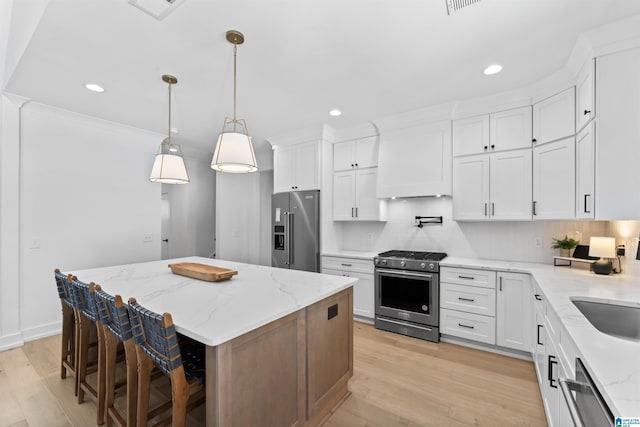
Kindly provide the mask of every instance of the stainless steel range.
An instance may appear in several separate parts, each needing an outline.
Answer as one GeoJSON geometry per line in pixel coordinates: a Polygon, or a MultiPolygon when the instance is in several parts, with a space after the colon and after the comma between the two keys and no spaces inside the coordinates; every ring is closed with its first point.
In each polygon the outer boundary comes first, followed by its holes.
{"type": "Polygon", "coordinates": [[[435,342],[439,342],[439,261],[446,257],[446,253],[401,251],[394,250],[381,253],[374,258],[375,274],[375,327],[381,329],[435,342]]]}

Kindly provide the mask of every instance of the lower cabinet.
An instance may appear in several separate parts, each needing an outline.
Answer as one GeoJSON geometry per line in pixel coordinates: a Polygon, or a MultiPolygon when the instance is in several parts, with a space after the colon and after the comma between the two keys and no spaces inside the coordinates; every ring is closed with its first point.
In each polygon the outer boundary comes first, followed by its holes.
{"type": "Polygon", "coordinates": [[[531,286],[531,277],[527,274],[463,268],[442,267],[440,273],[441,280],[440,305],[440,333],[484,343],[527,352],[531,352],[531,325],[532,321],[531,286]]]}
{"type": "Polygon", "coordinates": [[[353,310],[354,316],[360,319],[373,321],[375,316],[374,307],[374,286],[373,261],[360,259],[322,256],[322,273],[356,278],[359,280],[354,285],[353,310]]]}

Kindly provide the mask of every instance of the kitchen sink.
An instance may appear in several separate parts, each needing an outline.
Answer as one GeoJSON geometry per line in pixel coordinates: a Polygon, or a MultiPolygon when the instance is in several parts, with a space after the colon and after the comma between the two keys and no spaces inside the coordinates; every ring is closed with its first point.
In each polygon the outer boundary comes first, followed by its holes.
{"type": "Polygon", "coordinates": [[[615,302],[611,302],[595,298],[577,297],[571,297],[572,302],[595,328],[606,334],[620,338],[640,341],[640,305],[633,305],[633,303],[615,302]]]}

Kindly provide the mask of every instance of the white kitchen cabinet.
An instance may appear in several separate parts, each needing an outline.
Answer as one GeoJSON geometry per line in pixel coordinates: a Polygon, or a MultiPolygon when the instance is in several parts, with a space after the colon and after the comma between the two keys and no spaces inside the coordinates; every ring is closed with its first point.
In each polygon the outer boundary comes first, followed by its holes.
{"type": "Polygon", "coordinates": [[[573,86],[561,92],[545,99],[533,105],[533,139],[534,145],[538,145],[575,135],[575,88],[573,86]]]}
{"type": "Polygon", "coordinates": [[[320,157],[319,150],[320,146],[319,142],[309,142],[290,146],[276,147],[274,150],[274,193],[293,191],[298,191],[316,189],[320,188],[320,157]]]}
{"type": "Polygon", "coordinates": [[[595,139],[594,132],[595,122],[592,122],[576,135],[576,218],[582,219],[595,217],[594,207],[595,193],[595,139]]]}
{"type": "Polygon", "coordinates": [[[527,148],[531,148],[532,144],[532,106],[523,107],[490,114],[490,139],[490,143],[489,147],[491,151],[497,151],[527,148]]]}
{"type": "Polygon", "coordinates": [[[451,194],[451,120],[444,120],[436,122],[425,123],[399,128],[395,128],[381,131],[378,163],[377,198],[430,196],[451,194]]]}
{"type": "Polygon", "coordinates": [[[458,337],[487,344],[495,344],[495,317],[480,315],[462,311],[452,310],[440,308],[440,333],[448,335],[458,337]]]}
{"type": "Polygon", "coordinates": [[[596,141],[595,215],[596,219],[613,220],[637,220],[640,209],[640,185],[638,185],[638,165],[640,165],[640,127],[637,122],[640,115],[640,48],[635,48],[596,58],[596,102],[597,106],[596,141]]]}
{"type": "Polygon", "coordinates": [[[360,320],[372,322],[375,316],[374,309],[374,287],[373,260],[369,260],[328,256],[322,256],[322,273],[356,278],[359,280],[354,284],[353,309],[354,316],[360,320]]]}
{"type": "Polygon", "coordinates": [[[489,128],[490,124],[489,115],[484,113],[484,115],[476,116],[462,119],[454,120],[452,128],[453,150],[453,157],[457,156],[477,154],[489,151],[490,140],[489,128]]]}
{"type": "Polygon", "coordinates": [[[334,173],[333,190],[333,217],[334,221],[385,221],[385,201],[376,198],[377,168],[359,169],[334,173]]]}
{"type": "Polygon", "coordinates": [[[354,140],[337,143],[334,144],[333,159],[333,167],[335,171],[351,170],[357,168],[368,168],[378,166],[378,135],[354,140]]]}
{"type": "Polygon", "coordinates": [[[573,137],[562,140],[534,147],[533,152],[533,219],[570,219],[575,217],[575,142],[573,137]]]}
{"type": "Polygon", "coordinates": [[[576,131],[580,131],[596,116],[595,105],[595,59],[589,59],[584,65],[578,74],[576,84],[576,131]]]}
{"type": "Polygon", "coordinates": [[[453,218],[458,221],[471,220],[531,220],[532,174],[532,154],[531,149],[517,150],[454,158],[453,167],[453,218]]]}
{"type": "Polygon", "coordinates": [[[496,293],[497,297],[496,305],[497,309],[496,316],[496,323],[497,327],[496,338],[497,345],[527,352],[531,352],[531,325],[533,321],[531,295],[532,291],[531,278],[528,274],[498,272],[497,276],[498,284],[496,293]]]}

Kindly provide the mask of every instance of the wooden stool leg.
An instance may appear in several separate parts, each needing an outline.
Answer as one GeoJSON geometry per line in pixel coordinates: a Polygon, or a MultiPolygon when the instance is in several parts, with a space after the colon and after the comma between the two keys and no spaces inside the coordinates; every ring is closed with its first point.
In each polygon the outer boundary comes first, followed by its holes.
{"type": "Polygon", "coordinates": [[[76,317],[78,317],[80,333],[79,334],[79,340],[78,344],[79,346],[77,370],[78,388],[77,392],[78,398],[78,403],[84,403],[85,394],[84,390],[79,385],[86,380],[88,357],[88,352],[90,333],[90,328],[93,324],[81,314],[76,317]]]}
{"type": "Polygon", "coordinates": [[[97,425],[104,425],[105,411],[106,371],[106,350],[104,329],[102,326],[101,322],[96,322],[98,341],[98,372],[96,388],[97,398],[96,407],[97,405],[97,425]]]}
{"type": "Polygon", "coordinates": [[[137,413],[138,386],[137,357],[135,345],[132,338],[124,342],[126,362],[127,400],[127,426],[132,427],[136,425],[137,413]]]}
{"type": "MultiPolygon", "coordinates": [[[[113,407],[115,398],[116,361],[116,357],[118,340],[113,334],[105,331],[104,333],[105,341],[105,399],[105,406],[107,411],[113,407]]],[[[107,426],[112,426],[111,418],[107,415],[107,426]]]]}
{"type": "Polygon", "coordinates": [[[187,402],[189,397],[189,386],[185,379],[184,371],[182,366],[179,367],[171,372],[172,402],[172,427],[184,427],[186,424],[187,402]]]}
{"type": "Polygon", "coordinates": [[[140,348],[136,347],[138,374],[138,392],[137,409],[138,407],[137,416],[137,427],[146,427],[149,409],[150,383],[151,372],[153,367],[153,362],[140,348]]]}
{"type": "Polygon", "coordinates": [[[65,362],[74,351],[72,339],[73,329],[73,311],[71,307],[62,302],[62,335],[61,358],[61,379],[65,379],[67,375],[67,370],[65,366],[65,362]]]}

